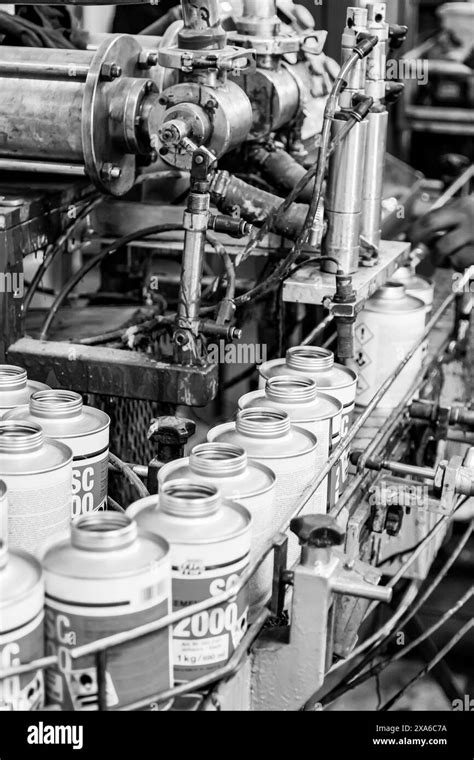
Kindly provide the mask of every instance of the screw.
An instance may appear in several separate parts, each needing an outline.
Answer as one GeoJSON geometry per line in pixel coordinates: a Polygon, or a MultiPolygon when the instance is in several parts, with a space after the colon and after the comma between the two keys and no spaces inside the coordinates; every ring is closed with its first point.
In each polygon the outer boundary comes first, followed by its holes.
{"type": "Polygon", "coordinates": [[[114,180],[120,178],[121,174],[121,169],[119,166],[108,163],[103,163],[101,170],[101,174],[104,180],[109,180],[107,181],[114,180]]]}
{"type": "Polygon", "coordinates": [[[100,72],[101,78],[110,81],[121,76],[122,72],[122,68],[114,62],[112,63],[103,63],[101,67],[100,72]]]}
{"type": "Polygon", "coordinates": [[[194,162],[199,165],[203,163],[204,162],[204,158],[202,155],[198,155],[194,157],[194,162]]]}

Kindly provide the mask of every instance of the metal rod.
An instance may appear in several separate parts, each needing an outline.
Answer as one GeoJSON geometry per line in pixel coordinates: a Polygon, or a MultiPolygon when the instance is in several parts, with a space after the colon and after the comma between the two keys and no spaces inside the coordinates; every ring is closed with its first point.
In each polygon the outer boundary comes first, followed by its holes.
{"type": "Polygon", "coordinates": [[[300,342],[300,345],[310,345],[314,340],[334,319],[334,314],[330,313],[300,342]]]}
{"type": "Polygon", "coordinates": [[[241,662],[247,651],[259,633],[262,626],[271,614],[269,610],[264,608],[247,630],[241,641],[229,660],[225,665],[204,676],[187,683],[184,683],[161,692],[153,696],[133,703],[118,709],[125,710],[138,710],[146,707],[152,702],[161,702],[188,692],[198,690],[215,682],[229,679],[239,668],[241,662]]]}
{"type": "Polygon", "coordinates": [[[57,79],[62,78],[74,80],[85,80],[89,72],[89,64],[84,64],[70,63],[60,64],[25,62],[16,62],[2,61],[0,64],[0,76],[23,77],[31,77],[52,78],[57,79]]]}
{"type": "Polygon", "coordinates": [[[96,671],[98,694],[98,709],[101,711],[107,711],[108,707],[107,702],[106,684],[107,662],[107,650],[97,652],[96,657],[96,671]]]}
{"type": "Polygon", "coordinates": [[[85,167],[82,165],[55,163],[48,162],[6,158],[0,158],[0,170],[11,171],[20,171],[36,173],[41,173],[62,174],[76,176],[86,176],[85,167]]]}

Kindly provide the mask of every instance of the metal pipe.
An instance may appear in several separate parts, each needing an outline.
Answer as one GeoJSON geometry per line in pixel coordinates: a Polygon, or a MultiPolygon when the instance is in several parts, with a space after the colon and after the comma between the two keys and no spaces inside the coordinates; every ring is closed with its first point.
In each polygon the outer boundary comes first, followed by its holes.
{"type": "Polygon", "coordinates": [[[42,78],[50,77],[56,79],[85,80],[89,72],[89,64],[46,63],[0,61],[0,76],[15,77],[34,77],[38,76],[42,78]]]}
{"type": "Polygon", "coordinates": [[[300,342],[300,345],[310,345],[314,340],[334,319],[334,314],[330,313],[300,342]]]}
{"type": "Polygon", "coordinates": [[[45,174],[46,173],[66,175],[77,176],[86,176],[85,166],[77,164],[57,163],[38,161],[16,159],[8,158],[0,158],[0,170],[11,171],[20,171],[45,174]]]}
{"type": "Polygon", "coordinates": [[[189,192],[188,205],[184,215],[183,226],[185,230],[184,245],[182,260],[181,277],[178,305],[178,323],[180,327],[190,329],[198,333],[199,312],[201,299],[201,282],[208,222],[210,198],[208,193],[189,192]]]}

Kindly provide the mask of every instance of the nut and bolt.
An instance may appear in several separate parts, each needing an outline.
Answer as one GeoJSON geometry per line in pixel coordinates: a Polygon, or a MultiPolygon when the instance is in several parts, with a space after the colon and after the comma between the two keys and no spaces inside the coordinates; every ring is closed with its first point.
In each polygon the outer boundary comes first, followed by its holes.
{"type": "Polygon", "coordinates": [[[157,65],[158,63],[158,52],[151,50],[144,50],[139,53],[138,59],[138,67],[141,69],[147,69],[157,65]]]}
{"type": "Polygon", "coordinates": [[[122,69],[116,62],[108,63],[107,62],[102,64],[100,71],[101,78],[110,81],[117,78],[121,76],[122,72],[122,69]]]}

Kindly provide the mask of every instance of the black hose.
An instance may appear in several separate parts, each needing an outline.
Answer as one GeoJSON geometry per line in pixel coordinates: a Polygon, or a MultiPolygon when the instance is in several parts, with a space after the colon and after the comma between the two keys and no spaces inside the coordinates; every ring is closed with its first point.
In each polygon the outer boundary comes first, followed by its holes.
{"type": "Polygon", "coordinates": [[[83,278],[90,271],[98,264],[100,264],[105,257],[114,253],[125,245],[152,235],[173,231],[182,230],[182,225],[162,223],[130,233],[116,240],[94,256],[88,261],[74,274],[69,279],[62,288],[51,307],[42,328],[40,340],[46,340],[49,329],[57,313],[70,293],[83,278]]]}

